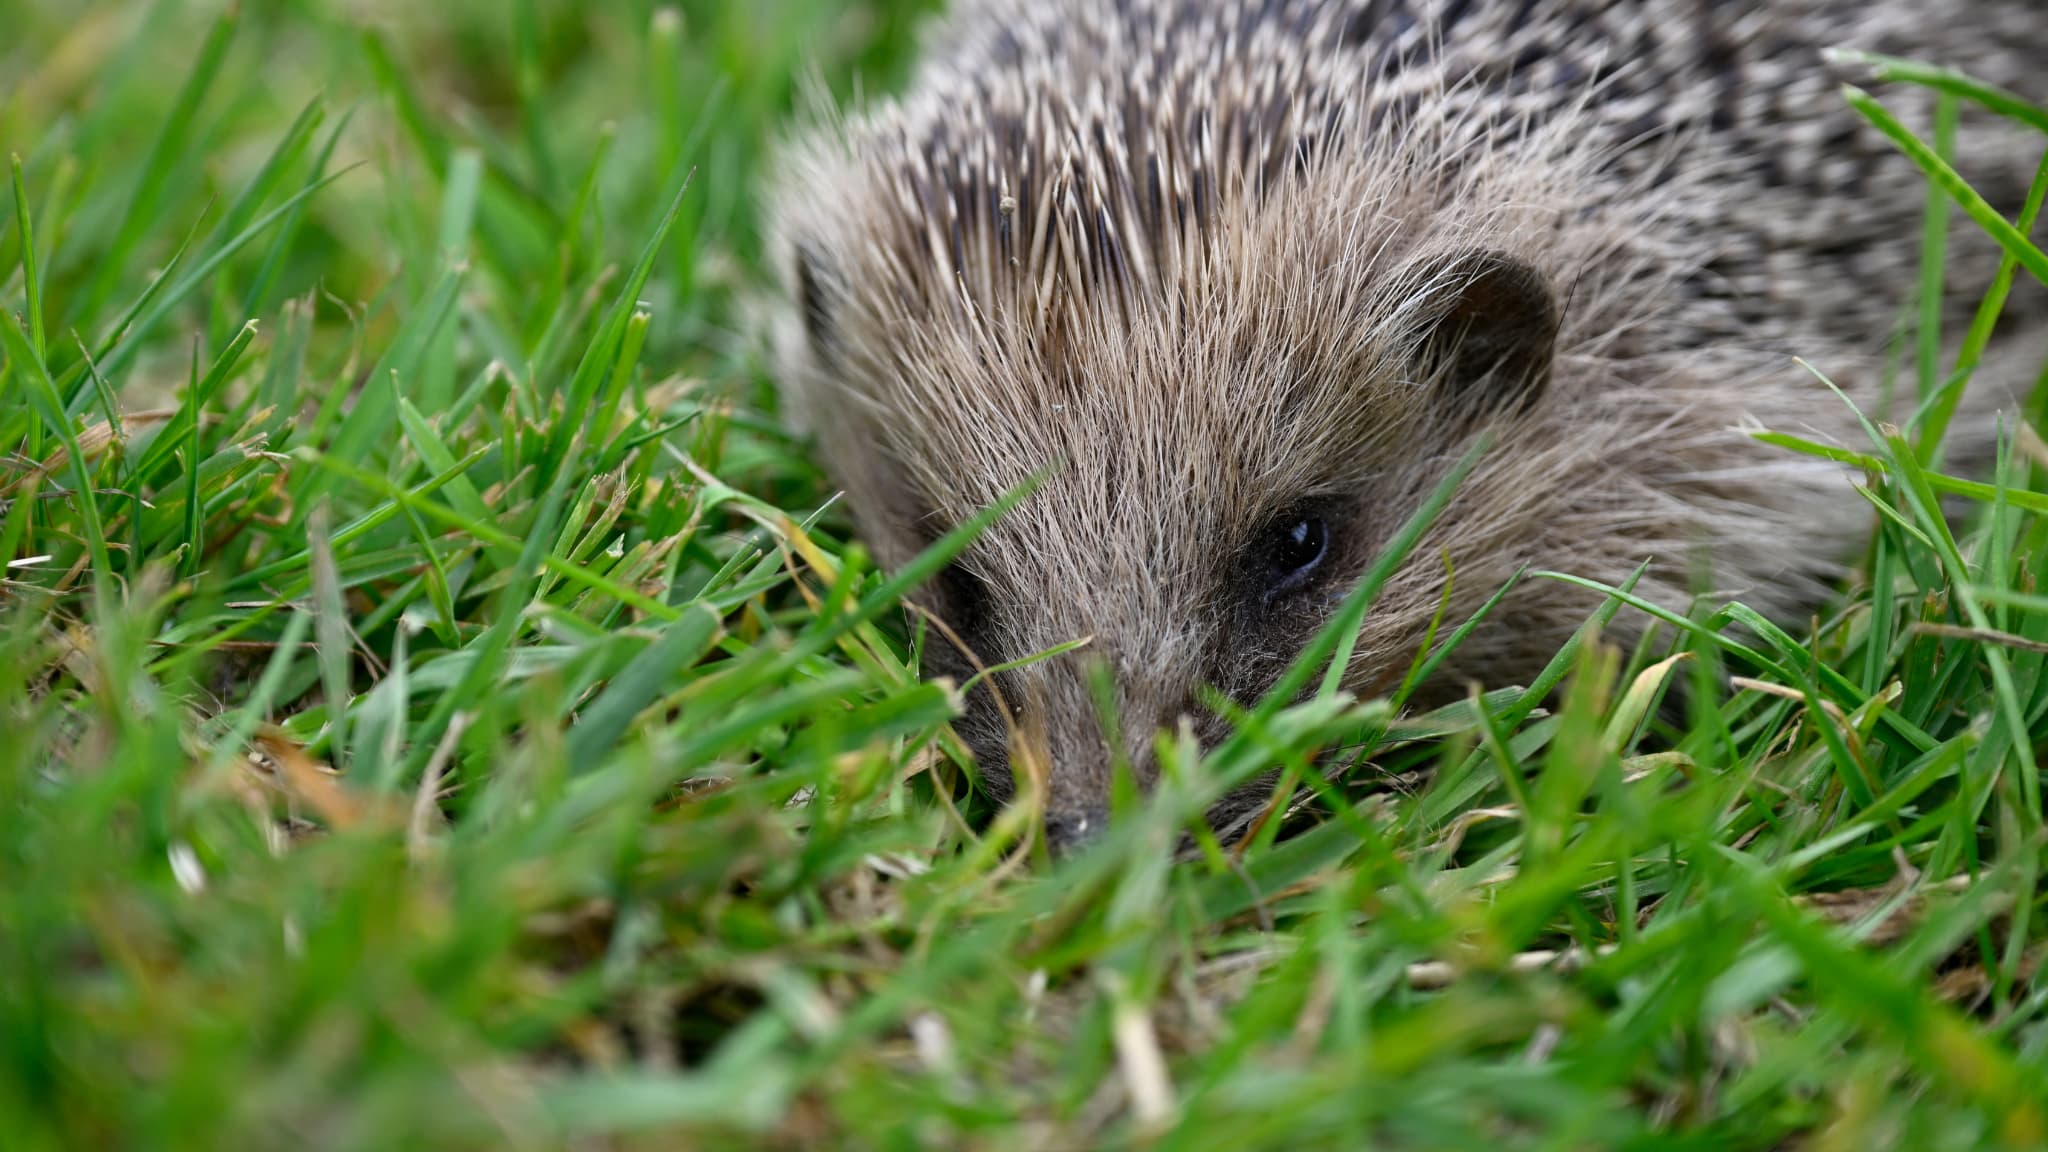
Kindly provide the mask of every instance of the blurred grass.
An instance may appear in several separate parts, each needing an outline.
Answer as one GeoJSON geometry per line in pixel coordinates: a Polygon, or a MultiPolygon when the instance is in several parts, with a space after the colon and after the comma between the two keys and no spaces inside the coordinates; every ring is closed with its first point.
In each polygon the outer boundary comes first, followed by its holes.
{"type": "MultiPolygon", "coordinates": [[[[2040,744],[2048,705],[2043,449],[2022,433],[1995,483],[1940,476],[1932,448],[1997,316],[1916,341],[1929,415],[1857,454],[1879,512],[1862,577],[1806,637],[1729,608],[1669,619],[1658,643],[1622,654],[1587,632],[1538,684],[1425,718],[1335,696],[1244,711],[1238,737],[1204,756],[1166,740],[1162,789],[1094,851],[1054,866],[1033,853],[1028,806],[992,815],[970,794],[944,728],[954,693],[919,681],[893,601],[911,577],[871,571],[802,448],[782,436],[741,315],[760,282],[750,189],[807,68],[839,96],[901,78],[919,6],[772,0],[741,4],[61,3],[0,0],[0,151],[18,155],[0,221],[0,815],[0,1147],[1414,1147],[2029,1147],[2048,1137],[2048,979],[2042,975],[2040,744]],[[1277,763],[1290,791],[1246,845],[1172,849],[1217,794],[1277,763]],[[1975,512],[1953,532],[1937,494],[1967,496],[1975,512]],[[1332,783],[1307,769],[1319,753],[1359,765],[1332,783]],[[1684,725],[1659,705],[1677,684],[1690,688],[1684,725]]],[[[2002,97],[1896,62],[1883,70],[1951,93],[1962,117],[2002,97]]],[[[2043,265],[2027,217],[2010,235],[2006,277],[2043,265]]],[[[1939,142],[1900,141],[1945,189],[1939,142]]]]}

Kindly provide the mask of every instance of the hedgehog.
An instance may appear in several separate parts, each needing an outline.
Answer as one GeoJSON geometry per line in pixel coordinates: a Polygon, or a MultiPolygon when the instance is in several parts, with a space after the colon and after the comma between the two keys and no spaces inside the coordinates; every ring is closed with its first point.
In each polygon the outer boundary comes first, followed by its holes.
{"type": "MultiPolygon", "coordinates": [[[[1758,427],[1852,445],[1864,434],[1824,374],[1871,416],[1886,415],[1887,355],[1916,275],[1928,192],[1920,173],[1842,99],[1839,47],[1923,58],[2026,93],[2048,51],[2048,20],[2031,0],[965,0],[932,31],[904,95],[817,118],[781,149],[765,229],[781,287],[771,351],[792,421],[815,442],[878,563],[896,568],[1035,477],[1046,478],[912,599],[939,624],[925,650],[926,674],[953,677],[1062,650],[980,680],[956,726],[992,796],[1012,796],[1016,765],[1043,766],[1046,836],[1058,847],[1086,841],[1105,825],[1115,771],[1151,784],[1155,732],[1182,726],[1207,745],[1230,731],[1207,693],[1256,702],[1458,460],[1486,437],[1479,461],[1367,615],[1342,680],[1360,698],[1396,687],[1439,618],[1461,621],[1505,586],[1509,592],[1412,698],[1418,706],[1530,680],[1584,622],[1601,594],[1518,572],[1548,568],[1615,585],[1648,562],[1635,594],[1682,613],[1704,594],[1736,598],[1780,621],[1810,613],[1847,574],[1872,522],[1844,467],[1758,442],[1758,427]]],[[[1981,460],[1996,446],[1998,412],[2042,364],[2048,313],[2022,283],[1949,437],[1948,461],[1981,460]]],[[[1964,117],[1953,141],[1959,170],[1996,205],[2022,203],[2042,141],[1990,115],[1964,117]]],[[[1950,235],[1948,322],[1966,318],[1995,274],[1996,247],[1960,222],[1950,235]]],[[[1931,131],[1933,95],[1914,89],[1896,102],[1909,126],[1931,131]]],[[[1606,634],[1632,644],[1652,620],[1623,611],[1606,634]]]]}

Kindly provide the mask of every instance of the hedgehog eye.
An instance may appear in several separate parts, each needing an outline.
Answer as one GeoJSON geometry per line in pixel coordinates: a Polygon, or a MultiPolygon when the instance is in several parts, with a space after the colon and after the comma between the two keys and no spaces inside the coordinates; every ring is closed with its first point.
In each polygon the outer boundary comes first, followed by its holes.
{"type": "Polygon", "coordinates": [[[982,580],[958,561],[941,570],[930,587],[932,598],[928,606],[945,628],[933,630],[926,642],[923,672],[926,676],[951,675],[963,679],[973,675],[982,667],[1000,661],[990,648],[988,591],[982,580]]]}
{"type": "Polygon", "coordinates": [[[957,560],[941,571],[940,580],[942,602],[948,615],[947,623],[954,627],[963,637],[978,635],[986,621],[988,606],[988,594],[984,581],[957,560]]]}
{"type": "Polygon", "coordinates": [[[1265,550],[1269,596],[1293,590],[1303,585],[1319,566],[1328,550],[1329,534],[1326,522],[1321,517],[1305,516],[1281,524],[1272,534],[1265,550]]]}

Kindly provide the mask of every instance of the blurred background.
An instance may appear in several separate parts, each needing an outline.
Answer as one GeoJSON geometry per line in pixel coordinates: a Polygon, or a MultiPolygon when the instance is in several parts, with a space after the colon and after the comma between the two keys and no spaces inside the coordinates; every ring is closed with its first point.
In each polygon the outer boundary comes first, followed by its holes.
{"type": "MultiPolygon", "coordinates": [[[[292,191],[319,161],[335,182],[308,199],[285,267],[264,270],[265,245],[251,245],[228,263],[230,288],[269,278],[250,308],[231,307],[228,286],[213,294],[218,329],[315,288],[338,307],[365,308],[363,341],[378,348],[405,301],[420,299],[436,274],[430,260],[452,157],[471,150],[482,160],[472,258],[487,273],[518,279],[493,311],[518,333],[551,317],[559,294],[586,283],[593,267],[637,252],[683,168],[697,169],[663,268],[652,279],[650,360],[730,376],[743,353],[731,326],[734,298],[749,281],[756,256],[752,188],[777,130],[813,84],[838,96],[898,83],[929,0],[709,0],[588,4],[545,0],[264,0],[254,3],[0,1],[0,155],[19,154],[48,265],[43,271],[49,331],[130,299],[180,246],[228,223],[241,224],[278,202],[237,204],[302,118],[314,121],[275,188],[292,191]],[[531,280],[530,269],[557,267],[553,282],[531,280]]],[[[19,274],[19,240],[9,188],[0,236],[0,277],[19,274]]]]}

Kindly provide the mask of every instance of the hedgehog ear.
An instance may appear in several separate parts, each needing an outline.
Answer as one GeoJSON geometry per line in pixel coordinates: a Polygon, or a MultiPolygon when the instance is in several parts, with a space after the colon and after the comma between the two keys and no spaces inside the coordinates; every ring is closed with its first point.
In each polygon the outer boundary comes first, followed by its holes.
{"type": "Polygon", "coordinates": [[[1525,410],[1545,391],[1551,378],[1561,320],[1559,304],[1546,277],[1531,264],[1497,250],[1459,255],[1442,263],[1428,279],[1440,287],[1440,299],[1430,311],[1434,318],[1422,344],[1424,378],[1432,381],[1440,412],[1458,427],[1525,410]]]}
{"type": "Polygon", "coordinates": [[[795,287],[807,341],[820,362],[829,364],[834,357],[837,343],[837,335],[826,280],[829,272],[822,267],[820,259],[809,245],[798,244],[795,249],[795,287]]]}

